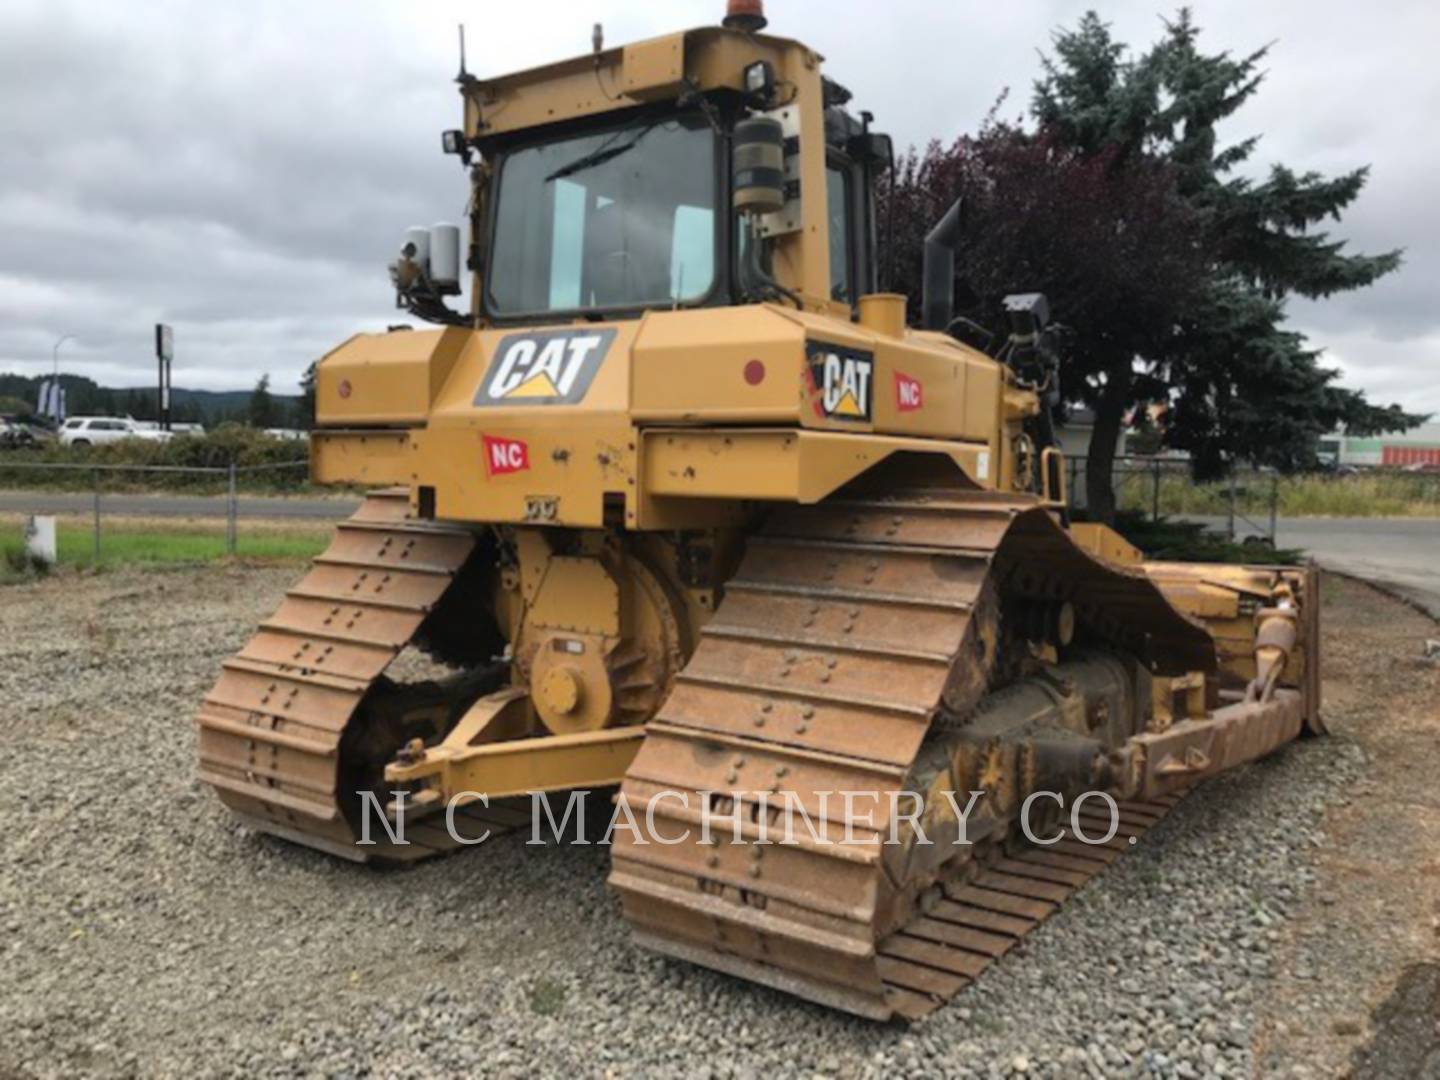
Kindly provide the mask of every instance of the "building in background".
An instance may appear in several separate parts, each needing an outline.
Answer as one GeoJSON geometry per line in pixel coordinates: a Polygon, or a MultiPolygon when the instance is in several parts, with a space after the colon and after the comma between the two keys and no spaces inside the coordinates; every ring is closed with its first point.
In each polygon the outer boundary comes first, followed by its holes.
{"type": "MultiPolygon", "coordinates": [[[[1162,444],[1167,407],[1160,405],[1148,405],[1143,410],[1136,408],[1127,415],[1117,440],[1115,452],[1117,457],[1139,456],[1183,460],[1189,458],[1186,452],[1164,448],[1162,444]]],[[[1088,457],[1095,421],[1095,412],[1087,406],[1073,404],[1064,420],[1056,422],[1055,429],[1057,444],[1067,459],[1079,459],[1088,457]]]]}
{"type": "Polygon", "coordinates": [[[1090,441],[1093,431],[1095,416],[1093,410],[1083,406],[1072,406],[1064,420],[1055,422],[1055,436],[1059,447],[1067,458],[1078,458],[1087,456],[1090,441]]]}
{"type": "MultiPolygon", "coordinates": [[[[1317,443],[1317,454],[1324,467],[1415,469],[1440,469],[1440,423],[1428,423],[1407,432],[1398,432],[1376,437],[1351,437],[1341,431],[1322,437],[1317,443]]],[[[1188,452],[1162,448],[1166,408],[1151,405],[1142,413],[1137,408],[1128,415],[1116,447],[1116,457],[1162,458],[1168,460],[1188,460],[1188,452]]],[[[1072,406],[1065,421],[1056,423],[1056,439],[1066,458],[1073,461],[1087,458],[1096,414],[1086,406],[1072,406]]]]}
{"type": "Polygon", "coordinates": [[[1429,423],[1409,431],[1368,438],[1352,437],[1340,432],[1322,438],[1316,448],[1321,460],[1332,467],[1440,468],[1440,423],[1429,423]]]}

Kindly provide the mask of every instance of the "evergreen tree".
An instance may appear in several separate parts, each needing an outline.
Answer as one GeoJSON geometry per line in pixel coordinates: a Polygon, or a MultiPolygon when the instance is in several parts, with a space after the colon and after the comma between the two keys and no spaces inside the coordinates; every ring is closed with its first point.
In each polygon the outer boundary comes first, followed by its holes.
{"type": "Polygon", "coordinates": [[[300,381],[302,393],[298,408],[298,420],[296,427],[301,430],[310,430],[316,425],[316,390],[317,362],[312,361],[307,367],[300,381]]]}
{"type": "Polygon", "coordinates": [[[1183,9],[1155,46],[1136,61],[1093,12],[1057,36],[1032,100],[1033,129],[988,118],[980,133],[906,157],[881,191],[881,221],[894,219],[894,251],[902,255],[887,284],[912,297],[912,316],[919,313],[922,238],[958,195],[965,200],[966,221],[957,261],[966,313],[994,330],[1006,325],[1000,302],[1006,293],[1044,291],[1057,321],[1068,326],[1061,388],[1065,402],[1089,404],[1097,416],[1087,461],[1087,506],[1102,520],[1113,517],[1112,462],[1128,415],[1147,403],[1164,406],[1163,441],[1190,453],[1197,478],[1214,478],[1242,459],[1291,471],[1315,465],[1315,440],[1341,423],[1355,435],[1404,430],[1424,418],[1370,405],[1362,394],[1333,385],[1336,375],[1299,334],[1285,328],[1285,299],[1292,294],[1318,298],[1369,284],[1399,266],[1401,254],[1354,255],[1318,227],[1353,203],[1367,179],[1363,167],[1333,179],[1276,166],[1263,181],[1234,174],[1258,146],[1255,138],[1221,148],[1215,129],[1259,90],[1264,49],[1239,57],[1201,52],[1192,17],[1183,9]]]}
{"type": "MultiPolygon", "coordinates": [[[[1082,155],[1156,159],[1174,168],[1177,194],[1197,213],[1200,227],[1191,239],[1208,263],[1201,285],[1189,303],[1172,313],[1165,339],[1149,350],[1111,349],[1105,358],[1067,370],[1067,391],[1095,407],[1097,418],[1087,470],[1088,505],[1102,517],[1113,516],[1114,496],[1110,479],[1114,450],[1128,409],[1151,400],[1171,404],[1166,442],[1191,453],[1197,477],[1213,477],[1240,458],[1289,470],[1313,465],[1315,439],[1341,422],[1354,434],[1411,428],[1425,418],[1370,405],[1361,393],[1332,385],[1337,372],[1325,368],[1300,334],[1284,329],[1284,299],[1293,294],[1315,298],[1368,285],[1399,267],[1402,253],[1356,254],[1316,226],[1339,217],[1365,186],[1367,167],[1333,178],[1276,165],[1262,182],[1234,173],[1256,150],[1257,136],[1222,148],[1215,128],[1256,94],[1264,77],[1259,68],[1269,46],[1240,57],[1200,50],[1198,26],[1183,8],[1156,45],[1135,62],[1093,11],[1074,30],[1057,33],[1031,108],[1042,130],[1082,155]]],[[[1094,328],[1080,327],[1080,337],[1094,336],[1094,328]]]]}
{"type": "Polygon", "coordinates": [[[266,374],[260,378],[250,396],[246,416],[246,420],[251,427],[262,430],[276,426],[276,406],[269,389],[270,376],[266,374]]]}
{"type": "Polygon", "coordinates": [[[204,418],[198,405],[193,399],[183,399],[172,394],[171,417],[172,424],[187,424],[204,423],[204,418]]]}
{"type": "Polygon", "coordinates": [[[154,394],[137,389],[132,389],[125,392],[122,408],[123,414],[137,420],[149,421],[158,419],[154,394]]]}

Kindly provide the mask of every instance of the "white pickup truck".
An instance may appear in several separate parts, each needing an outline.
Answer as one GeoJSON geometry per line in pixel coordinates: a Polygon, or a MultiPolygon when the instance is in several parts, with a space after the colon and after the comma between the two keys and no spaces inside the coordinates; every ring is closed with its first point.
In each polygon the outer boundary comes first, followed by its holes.
{"type": "Polygon", "coordinates": [[[127,418],[105,417],[73,417],[65,421],[59,432],[59,440],[63,445],[82,446],[100,445],[117,442],[127,439],[138,439],[157,442],[167,441],[173,437],[172,432],[143,429],[133,420],[127,418]]]}

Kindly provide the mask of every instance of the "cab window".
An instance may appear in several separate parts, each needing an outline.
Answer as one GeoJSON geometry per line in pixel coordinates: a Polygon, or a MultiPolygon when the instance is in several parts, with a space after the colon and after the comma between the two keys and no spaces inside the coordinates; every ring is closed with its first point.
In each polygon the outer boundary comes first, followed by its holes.
{"type": "Polygon", "coordinates": [[[686,114],[675,118],[638,120],[616,129],[587,132],[515,149],[500,160],[492,228],[492,264],[508,268],[487,281],[487,309],[500,317],[538,316],[564,312],[624,310],[703,303],[717,280],[716,249],[717,216],[716,135],[702,116],[686,114]]]}

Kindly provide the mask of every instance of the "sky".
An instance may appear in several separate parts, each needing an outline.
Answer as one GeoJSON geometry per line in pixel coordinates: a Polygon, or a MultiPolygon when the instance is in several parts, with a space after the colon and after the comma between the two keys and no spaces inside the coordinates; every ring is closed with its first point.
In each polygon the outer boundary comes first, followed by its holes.
{"type": "MultiPolygon", "coordinates": [[[[466,23],[470,71],[484,77],[588,52],[595,21],[612,45],[719,21],[725,0],[531,0],[524,2],[240,0],[7,0],[0,8],[0,371],[48,372],[58,338],[61,368],[115,387],[154,383],[153,324],[174,325],[176,386],[244,390],[268,372],[277,391],[291,393],[304,366],[358,331],[380,329],[399,318],[386,271],[407,226],[462,218],[467,183],[457,160],[440,153],[439,132],[459,125],[456,25],[466,23]]],[[[1440,215],[1434,207],[1440,148],[1431,129],[1440,109],[1440,68],[1429,54],[1440,30],[1440,7],[1410,0],[1193,0],[1205,47],[1242,52],[1273,41],[1264,88],[1222,131],[1228,139],[1264,135],[1249,170],[1259,173],[1274,162],[1329,174],[1371,164],[1371,183],[1334,231],[1358,251],[1406,250],[1404,269],[1370,288],[1318,303],[1292,301],[1291,324],[1326,350],[1325,362],[1377,401],[1440,414],[1440,215]]],[[[1094,7],[1135,48],[1149,46],[1174,8],[1158,0],[1020,0],[1004,5],[907,0],[769,0],[770,32],[806,41],[900,147],[973,132],[1001,91],[1010,90],[1006,116],[1023,108],[1052,32],[1094,7]]]]}

